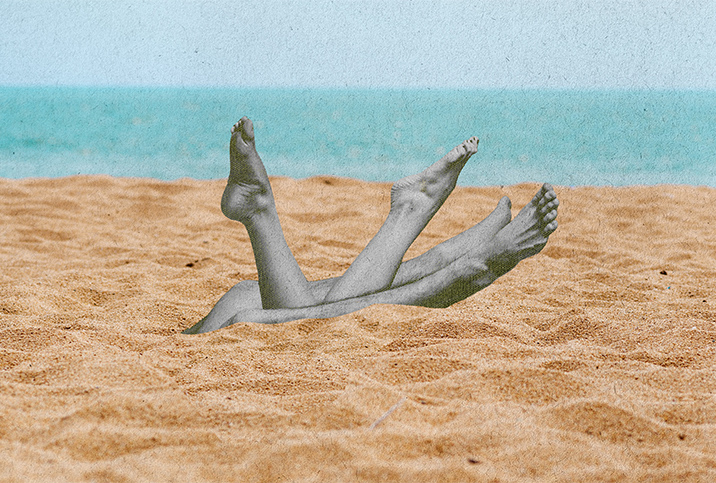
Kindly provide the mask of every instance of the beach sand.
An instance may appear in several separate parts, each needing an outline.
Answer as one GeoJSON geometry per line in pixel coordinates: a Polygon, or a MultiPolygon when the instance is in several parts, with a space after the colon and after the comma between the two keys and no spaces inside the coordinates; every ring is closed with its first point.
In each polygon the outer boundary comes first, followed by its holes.
{"type": "MultiPolygon", "coordinates": [[[[257,276],[245,228],[222,217],[219,206],[224,181],[176,181],[85,176],[56,179],[0,180],[0,249],[3,261],[0,286],[0,481],[202,482],[350,482],[595,481],[716,482],[716,189],[684,186],[555,188],[560,200],[560,226],[542,253],[523,262],[489,288],[447,309],[381,305],[332,319],[295,321],[279,325],[240,324],[201,336],[179,334],[204,316],[233,284],[257,276]]],[[[329,177],[303,179],[271,178],[287,239],[309,280],[339,275],[374,234],[387,214],[390,184],[329,177]]],[[[538,189],[537,183],[513,186],[458,188],[408,252],[410,258],[486,217],[502,195],[511,196],[515,214],[538,189]]]]}

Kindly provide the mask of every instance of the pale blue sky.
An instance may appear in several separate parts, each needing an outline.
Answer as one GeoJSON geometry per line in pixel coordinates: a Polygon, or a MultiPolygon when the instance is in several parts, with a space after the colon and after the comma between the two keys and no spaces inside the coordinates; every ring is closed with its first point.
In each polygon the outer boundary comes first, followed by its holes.
{"type": "Polygon", "coordinates": [[[519,88],[661,88],[716,89],[716,1],[610,1],[606,0],[510,1],[441,1],[437,0],[329,1],[130,1],[118,0],[98,1],[2,0],[0,7],[0,85],[123,85],[366,87],[519,88]]]}

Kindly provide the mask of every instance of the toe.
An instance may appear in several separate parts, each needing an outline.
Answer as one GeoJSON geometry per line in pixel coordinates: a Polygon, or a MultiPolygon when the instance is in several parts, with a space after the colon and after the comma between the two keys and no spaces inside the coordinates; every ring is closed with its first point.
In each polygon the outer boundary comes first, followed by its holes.
{"type": "Polygon", "coordinates": [[[254,133],[253,124],[251,120],[247,117],[243,117],[240,122],[240,126],[242,133],[242,137],[246,143],[254,140],[254,133]]]}
{"type": "Polygon", "coordinates": [[[542,222],[547,225],[553,221],[557,218],[557,212],[555,211],[550,211],[543,217],[542,222]]]}
{"type": "Polygon", "coordinates": [[[544,184],[535,196],[538,200],[538,206],[543,205],[557,198],[550,184],[544,184]]]}
{"type": "Polygon", "coordinates": [[[545,214],[550,212],[551,211],[556,210],[559,205],[559,200],[555,199],[546,204],[540,208],[540,213],[545,214]]]}
{"type": "Polygon", "coordinates": [[[463,158],[466,156],[470,156],[476,153],[477,149],[477,137],[472,137],[461,144],[458,148],[459,158],[463,158]]]}
{"type": "Polygon", "coordinates": [[[544,205],[556,199],[556,194],[552,191],[546,191],[542,196],[540,200],[540,205],[544,205]]]}
{"type": "Polygon", "coordinates": [[[473,137],[473,153],[476,153],[478,149],[479,141],[479,139],[475,137],[474,139],[473,137]]]}
{"type": "Polygon", "coordinates": [[[544,234],[549,235],[553,233],[558,227],[558,222],[555,220],[545,226],[542,230],[544,234]]]}

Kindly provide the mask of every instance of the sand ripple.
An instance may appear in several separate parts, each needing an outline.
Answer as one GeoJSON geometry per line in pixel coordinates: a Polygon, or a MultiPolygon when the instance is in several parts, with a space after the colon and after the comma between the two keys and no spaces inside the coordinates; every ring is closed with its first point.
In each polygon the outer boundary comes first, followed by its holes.
{"type": "MultiPolygon", "coordinates": [[[[182,180],[174,182],[90,176],[59,179],[0,180],[0,234],[3,269],[0,273],[0,478],[4,481],[409,481],[670,481],[716,481],[716,230],[714,188],[676,186],[556,189],[561,200],[560,227],[545,250],[479,294],[446,310],[378,305],[334,319],[297,321],[275,326],[241,324],[199,337],[179,334],[202,317],[233,283],[257,276],[245,230],[220,214],[221,181],[182,180]]],[[[305,180],[272,179],[287,239],[310,280],[338,275],[372,236],[387,213],[390,185],[324,177],[305,180]]],[[[457,189],[408,254],[414,256],[482,219],[504,193],[511,197],[516,210],[529,200],[539,185],[457,189]]]]}

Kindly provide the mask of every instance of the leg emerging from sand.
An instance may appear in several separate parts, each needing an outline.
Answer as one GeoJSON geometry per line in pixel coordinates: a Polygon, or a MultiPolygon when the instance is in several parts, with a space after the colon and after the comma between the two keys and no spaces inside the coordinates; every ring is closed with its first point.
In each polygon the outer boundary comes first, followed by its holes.
{"type": "Polygon", "coordinates": [[[392,186],[391,193],[391,206],[389,215],[377,234],[359,255],[346,272],[334,285],[323,301],[325,303],[369,294],[384,290],[391,286],[406,251],[454,189],[459,174],[467,161],[477,150],[478,138],[471,138],[452,150],[444,157],[421,173],[401,179],[392,186]]]}
{"type": "Polygon", "coordinates": [[[458,174],[477,146],[476,137],[466,141],[424,172],[397,182],[391,192],[391,211],[384,225],[342,277],[311,282],[307,282],[286,244],[276,212],[268,177],[255,149],[252,124],[245,117],[232,129],[230,177],[222,200],[222,209],[227,217],[244,223],[250,236],[259,274],[259,282],[245,281],[238,284],[223,296],[208,315],[184,333],[206,332],[240,322],[276,323],[305,318],[326,318],[345,314],[378,303],[444,307],[471,296],[513,268],[518,262],[539,252],[557,227],[557,208],[559,203],[551,186],[546,183],[512,221],[510,200],[505,197],[487,218],[468,230],[442,243],[420,256],[401,263],[404,253],[453,190],[458,174]]]}
{"type": "Polygon", "coordinates": [[[316,304],[307,281],[286,242],[279,220],[269,179],[255,146],[253,123],[245,117],[233,126],[230,144],[230,172],[221,203],[222,212],[229,218],[244,223],[251,241],[258,272],[260,293],[263,308],[268,309],[310,306],[316,304]]]}

